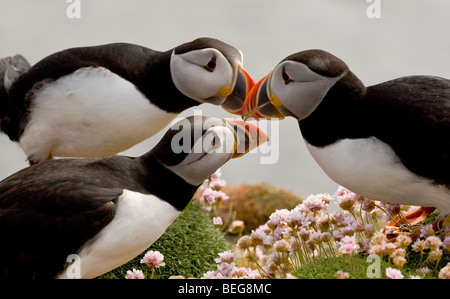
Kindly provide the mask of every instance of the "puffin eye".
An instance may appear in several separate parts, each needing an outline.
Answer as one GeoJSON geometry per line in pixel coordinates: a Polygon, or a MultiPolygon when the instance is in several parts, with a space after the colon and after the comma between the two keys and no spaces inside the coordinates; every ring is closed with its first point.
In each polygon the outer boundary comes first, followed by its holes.
{"type": "Polygon", "coordinates": [[[220,145],[220,138],[217,136],[215,134],[211,141],[211,146],[214,147],[220,145]]]}
{"type": "Polygon", "coordinates": [[[206,65],[203,66],[203,68],[210,72],[213,72],[215,69],[217,65],[216,62],[216,56],[214,55],[209,61],[206,65]]]}
{"type": "Polygon", "coordinates": [[[283,67],[282,74],[282,78],[284,82],[286,85],[292,81],[292,80],[287,73],[285,67],[283,67]]]}

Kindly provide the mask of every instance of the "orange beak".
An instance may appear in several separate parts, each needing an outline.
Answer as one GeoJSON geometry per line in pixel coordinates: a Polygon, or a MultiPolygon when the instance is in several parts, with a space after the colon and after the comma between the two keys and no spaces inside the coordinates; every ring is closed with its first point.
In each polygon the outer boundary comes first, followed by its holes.
{"type": "Polygon", "coordinates": [[[237,158],[242,156],[256,148],[260,145],[268,141],[269,139],[266,133],[261,129],[257,126],[251,123],[239,120],[232,120],[224,119],[228,126],[234,130],[235,134],[235,142],[234,151],[232,155],[232,159],[237,158]]]}
{"type": "Polygon", "coordinates": [[[234,77],[233,82],[231,88],[232,92],[227,97],[222,105],[222,108],[231,113],[241,115],[242,113],[242,107],[247,95],[255,84],[251,77],[248,73],[241,65],[237,65],[234,72],[234,77]]]}
{"type": "Polygon", "coordinates": [[[253,118],[257,120],[261,118],[265,118],[269,119],[274,118],[283,119],[284,117],[283,113],[280,112],[278,108],[281,104],[275,96],[271,94],[269,86],[272,72],[270,72],[258,82],[254,86],[249,93],[244,103],[241,113],[242,117],[245,119],[253,118]]]}
{"type": "Polygon", "coordinates": [[[259,81],[253,87],[248,94],[246,99],[242,108],[241,115],[246,119],[252,117],[258,120],[259,118],[263,118],[264,117],[260,115],[257,110],[258,106],[257,105],[257,99],[259,96],[260,91],[261,93],[261,85],[266,82],[268,75],[266,75],[259,81]]]}

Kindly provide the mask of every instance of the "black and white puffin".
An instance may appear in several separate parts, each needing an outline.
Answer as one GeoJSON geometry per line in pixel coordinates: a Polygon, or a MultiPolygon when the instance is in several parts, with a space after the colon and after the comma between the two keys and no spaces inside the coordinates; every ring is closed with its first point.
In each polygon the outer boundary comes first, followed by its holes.
{"type": "Polygon", "coordinates": [[[267,135],[256,126],[242,121],[195,116],[182,120],[171,127],[156,146],[146,154],[137,158],[116,155],[107,157],[84,159],[56,159],[33,165],[18,172],[0,182],[0,278],[67,278],[67,258],[72,254],[79,255],[79,278],[93,278],[119,266],[135,257],[146,249],[162,235],[166,229],[180,214],[204,180],[230,159],[242,156],[267,140],[267,135]]]}
{"type": "Polygon", "coordinates": [[[426,207],[408,216],[414,224],[420,221],[434,208],[438,208],[442,217],[450,214],[450,80],[433,76],[408,76],[367,87],[353,74],[342,60],[323,50],[307,50],[289,56],[283,60],[265,77],[257,83],[247,97],[243,110],[243,116],[258,118],[283,118],[290,115],[298,120],[302,136],[310,153],[327,175],[337,183],[361,195],[373,200],[426,207]]]}
{"type": "Polygon", "coordinates": [[[239,113],[247,93],[254,83],[242,66],[242,52],[218,39],[200,38],[163,52],[157,51],[139,45],[119,43],[88,47],[73,48],[52,54],[30,67],[23,57],[7,58],[0,60],[0,96],[0,128],[11,140],[19,143],[32,165],[54,157],[97,157],[115,154],[127,149],[160,131],[181,112],[190,107],[204,103],[220,105],[229,112],[239,113]]]}

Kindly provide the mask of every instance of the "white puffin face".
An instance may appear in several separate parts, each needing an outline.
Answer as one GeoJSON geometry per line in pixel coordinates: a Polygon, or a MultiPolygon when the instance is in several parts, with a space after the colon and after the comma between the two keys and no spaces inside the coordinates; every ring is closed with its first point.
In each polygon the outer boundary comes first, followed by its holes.
{"type": "Polygon", "coordinates": [[[238,158],[251,151],[268,140],[266,133],[261,130],[254,124],[238,120],[212,118],[206,117],[193,116],[182,120],[173,125],[160,142],[154,149],[158,160],[175,174],[180,177],[193,186],[199,185],[225,163],[230,159],[238,158]]]}
{"type": "Polygon", "coordinates": [[[230,159],[231,159],[234,152],[235,142],[235,135],[231,128],[222,124],[218,124],[220,125],[212,127],[205,132],[202,137],[198,139],[192,147],[191,151],[182,162],[174,167],[170,167],[171,170],[186,181],[192,185],[199,185],[213,173],[230,159]]]}
{"type": "Polygon", "coordinates": [[[170,65],[172,79],[177,89],[186,96],[201,103],[207,102],[212,104],[221,105],[229,94],[233,83],[234,71],[230,63],[221,52],[213,48],[204,48],[206,49],[195,50],[180,54],[172,53],[170,65]]]}
{"type": "Polygon", "coordinates": [[[313,72],[309,67],[302,63],[294,61],[284,61],[277,66],[270,75],[269,91],[278,102],[282,110],[288,111],[288,113],[300,120],[305,118],[311,114],[318,106],[326,95],[331,87],[345,75],[345,73],[337,77],[327,77],[313,72]]]}

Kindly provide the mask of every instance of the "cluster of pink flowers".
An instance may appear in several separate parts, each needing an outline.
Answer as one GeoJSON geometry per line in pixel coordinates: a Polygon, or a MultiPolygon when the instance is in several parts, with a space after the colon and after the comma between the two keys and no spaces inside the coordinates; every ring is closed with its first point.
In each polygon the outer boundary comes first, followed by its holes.
{"type": "MultiPolygon", "coordinates": [[[[387,278],[399,279],[404,277],[400,270],[406,263],[407,249],[411,244],[413,251],[421,252],[425,258],[419,262],[421,268],[419,273],[427,272],[422,266],[429,262],[435,261],[437,265],[443,252],[450,253],[450,226],[444,225],[441,229],[442,241],[430,225],[421,228],[421,236],[426,239],[418,239],[414,244],[408,235],[400,233],[394,241],[388,240],[385,232],[381,232],[380,215],[388,214],[387,221],[400,212],[402,206],[372,201],[350,191],[340,186],[334,195],[324,194],[311,195],[292,210],[283,209],[274,211],[267,222],[238,240],[237,247],[241,250],[244,261],[239,262],[247,267],[236,267],[234,254],[229,251],[220,254],[218,270],[206,273],[204,278],[231,278],[235,277],[280,278],[292,277],[291,273],[303,265],[313,262],[318,258],[345,255],[349,257],[362,251],[382,257],[386,256],[396,268],[388,267],[385,274],[387,278]],[[334,201],[341,210],[332,213],[328,212],[329,204],[334,201]]],[[[450,264],[441,270],[438,277],[450,277],[450,264]]],[[[336,278],[348,278],[349,274],[338,270],[336,278]]],[[[420,278],[420,275],[413,275],[409,278],[420,278]]],[[[430,269],[428,273],[434,272],[430,269]]]]}
{"type": "Polygon", "coordinates": [[[202,196],[199,197],[199,201],[202,205],[205,210],[210,211],[213,207],[218,205],[223,200],[227,200],[229,197],[221,190],[226,184],[225,180],[221,179],[221,170],[220,168],[206,180],[206,187],[202,186],[198,189],[202,196]]]}
{"type": "Polygon", "coordinates": [[[250,266],[258,269],[261,277],[266,278],[289,277],[291,272],[302,265],[312,262],[315,258],[335,256],[341,254],[350,254],[357,253],[363,246],[367,248],[368,244],[361,246],[363,240],[367,242],[374,233],[373,224],[377,217],[369,214],[373,211],[359,213],[367,219],[368,223],[355,216],[355,206],[362,197],[344,188],[340,187],[334,196],[327,194],[311,195],[292,210],[282,209],[274,212],[266,223],[255,230],[249,235],[241,237],[236,245],[244,252],[250,266]],[[345,209],[330,214],[327,210],[332,199],[345,209]],[[356,238],[356,234],[360,234],[360,238],[356,238]]]}

